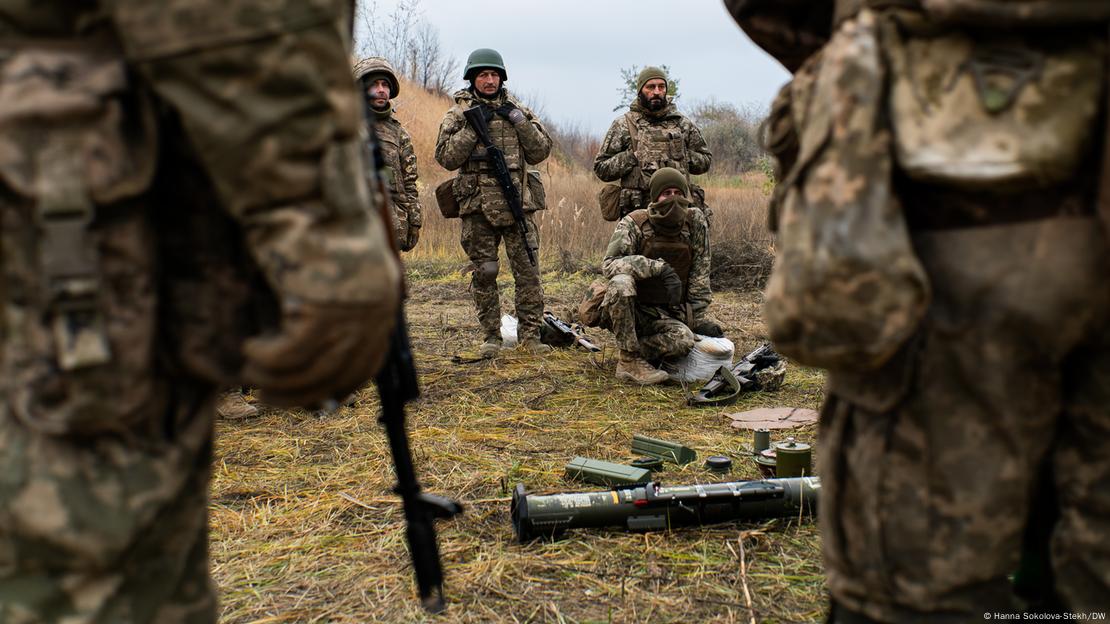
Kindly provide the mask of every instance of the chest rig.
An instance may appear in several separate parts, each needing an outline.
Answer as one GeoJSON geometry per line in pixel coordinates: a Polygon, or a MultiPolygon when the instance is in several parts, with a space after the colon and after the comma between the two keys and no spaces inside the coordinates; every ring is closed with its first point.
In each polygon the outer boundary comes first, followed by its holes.
{"type": "MultiPolygon", "coordinates": [[[[640,230],[643,238],[640,254],[648,258],[664,261],[674,270],[682,281],[684,300],[688,290],[689,278],[692,266],[693,250],[690,243],[691,231],[689,216],[679,232],[674,235],[665,235],[654,228],[649,220],[647,210],[640,209],[629,214],[640,230]]],[[[636,286],[638,303],[665,306],[670,304],[667,290],[661,278],[653,277],[648,279],[638,280],[636,286]]]]}
{"type": "Polygon", "coordinates": [[[632,149],[639,163],[642,173],[641,186],[646,192],[649,178],[657,170],[664,167],[672,167],[686,173],[688,158],[685,136],[680,125],[680,117],[669,116],[654,121],[641,113],[631,111],[624,116],[629,127],[632,144],[632,149]]]}
{"type": "MultiPolygon", "coordinates": [[[[487,123],[492,141],[502,152],[508,168],[525,204],[529,204],[523,164],[523,155],[516,129],[508,120],[494,113],[487,123]]],[[[488,217],[491,212],[508,212],[509,208],[502,191],[485,156],[485,149],[478,145],[471,157],[463,166],[462,173],[476,175],[481,202],[488,217]]],[[[499,101],[490,104],[500,105],[499,101]]]]}

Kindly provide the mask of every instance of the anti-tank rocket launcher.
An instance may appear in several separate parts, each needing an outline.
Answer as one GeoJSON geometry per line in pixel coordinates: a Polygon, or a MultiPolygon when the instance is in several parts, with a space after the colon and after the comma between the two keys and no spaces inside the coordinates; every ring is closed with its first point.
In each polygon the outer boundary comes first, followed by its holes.
{"type": "Polygon", "coordinates": [[[634,531],[659,530],[743,520],[757,520],[815,514],[821,485],[818,476],[769,480],[666,487],[657,482],[620,487],[605,491],[543,495],[527,494],[522,484],[517,485],[512,498],[511,512],[514,529],[518,541],[523,542],[539,537],[555,537],[570,529],[585,528],[618,528],[634,531]]]}

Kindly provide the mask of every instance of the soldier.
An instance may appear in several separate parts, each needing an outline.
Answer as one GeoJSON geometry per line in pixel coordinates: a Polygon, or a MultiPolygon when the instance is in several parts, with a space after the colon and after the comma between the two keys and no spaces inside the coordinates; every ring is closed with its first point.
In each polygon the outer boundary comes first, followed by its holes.
{"type": "Polygon", "coordinates": [[[330,4],[228,0],[221,4],[94,1],[61,5],[8,4],[0,18],[0,265],[0,295],[5,315],[0,374],[0,622],[215,623],[216,595],[208,573],[207,512],[215,397],[220,386],[255,387],[268,404],[310,406],[352,392],[381,367],[398,304],[400,272],[380,217],[369,211],[360,144],[361,106],[349,72],[347,22],[330,4]]]}
{"type": "Polygon", "coordinates": [[[603,273],[609,280],[602,304],[602,324],[613,332],[620,351],[616,374],[618,379],[646,385],[660,383],[669,378],[666,373],[652,366],[649,361],[686,356],[698,339],[697,334],[720,337],[723,333],[718,323],[706,314],[711,301],[708,226],[702,211],[692,208],[687,177],[679,170],[666,167],[652,175],[648,189],[653,200],[647,208],[634,211],[618,222],[603,259],[603,273]]]}
{"type": "MultiPolygon", "coordinates": [[[[787,185],[778,220],[779,244],[798,248],[809,263],[821,263],[830,240],[850,241],[858,253],[855,272],[828,273],[843,293],[863,285],[869,293],[860,306],[907,286],[881,281],[888,269],[859,262],[877,242],[844,225],[868,210],[876,189],[892,188],[895,201],[882,214],[884,233],[900,220],[909,251],[901,266],[919,266],[932,293],[917,312],[886,315],[889,324],[917,318],[892,355],[872,366],[832,365],[821,423],[821,534],[834,623],[970,622],[994,619],[1050,619],[1021,616],[1021,610],[1047,608],[1067,615],[1107,611],[1110,606],[1110,294],[1110,244],[1095,207],[1107,199],[1106,158],[1096,130],[1105,126],[1106,56],[1110,2],[999,2],[984,0],[883,3],[835,1],[726,0],[733,15],[752,38],[797,74],[778,99],[770,124],[787,185]],[[1018,600],[1009,576],[1018,570],[1018,591],[1039,560],[1046,565],[1032,601],[1018,600]],[[835,97],[844,91],[884,94],[882,98],[835,97]],[[862,157],[893,163],[885,168],[862,165],[862,157]],[[800,52],[818,52],[810,62],[800,52]]],[[[843,333],[843,329],[813,324],[800,339],[815,345],[843,333]]],[[[801,261],[780,277],[805,274],[801,261]]]]}
{"type": "Polygon", "coordinates": [[[531,353],[546,353],[552,348],[540,341],[540,328],[543,309],[543,297],[538,262],[539,234],[532,213],[539,208],[538,172],[529,172],[526,167],[542,162],[549,155],[552,142],[541,122],[504,87],[507,74],[501,55],[492,49],[477,49],[469,56],[463,77],[471,86],[454,94],[455,104],[446,114],[440,126],[434,157],[448,171],[461,171],[453,184],[453,192],[459,205],[462,222],[462,245],[473,266],[471,287],[484,339],[478,351],[482,358],[494,357],[501,348],[499,294],[496,278],[499,270],[498,249],[503,239],[515,283],[515,306],[520,344],[531,353]],[[485,149],[478,144],[478,136],[463,115],[463,111],[476,106],[482,107],[494,144],[501,149],[523,201],[529,240],[524,240],[516,226],[506,198],[485,157],[485,149]],[[536,253],[537,263],[533,266],[527,257],[526,244],[536,253]]]}
{"type": "MultiPolygon", "coordinates": [[[[661,68],[647,67],[637,75],[637,97],[630,105],[630,111],[613,121],[594,160],[594,174],[604,182],[620,181],[619,206],[621,217],[637,209],[645,209],[654,198],[648,193],[650,176],[663,167],[675,168],[685,175],[689,184],[690,176],[707,173],[711,167],[712,156],[700,131],[692,121],[678,111],[668,94],[668,77],[661,68]]],[[[692,201],[711,218],[711,213],[704,203],[704,190],[691,183],[692,201]]]]}
{"type": "Polygon", "coordinates": [[[422,225],[422,213],[417,186],[418,179],[416,158],[410,135],[395,116],[391,102],[399,93],[400,84],[395,72],[387,60],[381,57],[369,57],[359,62],[353,72],[364,93],[368,116],[372,118],[384,161],[382,171],[386,176],[392,204],[397,240],[402,251],[411,251],[417,243],[422,225]]]}

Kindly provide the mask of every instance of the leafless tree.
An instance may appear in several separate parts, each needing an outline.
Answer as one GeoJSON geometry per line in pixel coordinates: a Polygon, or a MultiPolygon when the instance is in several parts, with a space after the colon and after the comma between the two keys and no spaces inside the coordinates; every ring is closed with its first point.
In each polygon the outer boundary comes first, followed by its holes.
{"type": "Polygon", "coordinates": [[[359,56],[381,56],[386,58],[400,74],[429,91],[444,93],[449,89],[459,68],[459,61],[447,54],[443,48],[438,29],[424,17],[420,8],[420,0],[399,0],[393,10],[383,16],[377,0],[360,0],[357,5],[356,18],[359,27],[356,31],[356,50],[359,56]]]}

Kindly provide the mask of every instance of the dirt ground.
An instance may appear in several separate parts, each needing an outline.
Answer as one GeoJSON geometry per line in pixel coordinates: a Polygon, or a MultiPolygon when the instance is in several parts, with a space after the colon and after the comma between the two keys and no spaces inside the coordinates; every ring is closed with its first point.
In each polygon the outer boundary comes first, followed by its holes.
{"type": "MultiPolygon", "coordinates": [[[[265,409],[259,419],[219,423],[212,506],[214,576],[221,589],[223,622],[818,622],[824,615],[824,581],[814,521],[775,520],[636,534],[615,530],[575,530],[560,540],[516,544],[510,522],[509,495],[516,482],[537,493],[598,489],[564,479],[564,464],[577,455],[622,462],[632,459],[630,441],[634,432],[680,441],[704,455],[732,455],[735,470],[727,478],[705,472],[700,461],[658,473],[664,483],[681,484],[757,478],[757,472],[745,450],[751,434],[731,429],[725,414],[761,406],[818,407],[823,379],[817,371],[790,366],[784,388],[775,393],[750,393],[732,407],[688,409],[680,386],[641,388],[614,381],[615,354],[609,334],[594,329],[590,336],[606,348],[601,355],[566,349],[542,358],[511,351],[491,362],[453,365],[451,355],[474,346],[479,335],[464,276],[456,267],[410,270],[411,296],[407,309],[424,396],[407,410],[417,470],[426,490],[462,501],[466,514],[438,525],[450,607],[443,617],[426,616],[418,607],[407,553],[400,505],[390,490],[394,481],[385,435],[376,421],[378,405],[375,389],[362,390],[358,404],[323,416],[299,410],[265,409]]],[[[718,293],[713,308],[741,355],[760,345],[764,335],[757,293],[718,293]]],[[[549,309],[562,315],[580,296],[591,275],[544,275],[549,309]]],[[[511,280],[503,283],[503,306],[511,309],[511,280]]],[[[813,426],[790,433],[813,443],[813,426]]]]}

